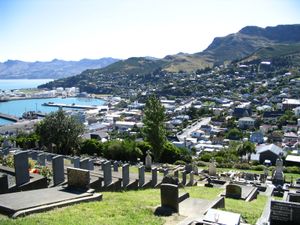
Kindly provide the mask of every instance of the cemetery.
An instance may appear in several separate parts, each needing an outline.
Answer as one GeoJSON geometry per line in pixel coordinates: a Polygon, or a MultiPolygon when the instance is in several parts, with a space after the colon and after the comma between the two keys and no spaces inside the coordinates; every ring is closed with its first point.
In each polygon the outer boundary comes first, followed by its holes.
{"type": "MultiPolygon", "coordinates": [[[[294,225],[299,223],[300,195],[300,179],[285,184],[282,159],[278,157],[274,171],[272,175],[266,170],[261,174],[236,171],[218,172],[214,159],[211,160],[207,168],[200,169],[195,164],[188,164],[184,166],[158,165],[153,163],[149,153],[144,162],[133,166],[128,162],[112,161],[101,158],[90,157],[64,156],[31,149],[21,151],[15,147],[0,149],[1,158],[13,161],[13,167],[6,165],[0,165],[0,214],[0,221],[7,216],[13,218],[23,217],[28,215],[51,210],[55,212],[58,208],[73,205],[72,208],[83,207],[77,203],[92,202],[97,202],[110,205],[106,197],[125,195],[131,196],[133,201],[137,204],[136,195],[140,198],[143,193],[150,193],[151,197],[147,194],[144,198],[149,198],[152,209],[149,218],[153,224],[163,224],[164,218],[171,218],[175,224],[213,224],[217,221],[221,224],[264,224],[277,225],[283,222],[294,225]],[[257,222],[250,219],[251,214],[247,208],[242,209],[241,213],[227,212],[234,209],[238,205],[242,205],[254,207],[258,204],[260,209],[256,216],[257,222]],[[273,196],[282,196],[280,200],[272,197],[273,196]],[[31,168],[32,164],[36,165],[35,169],[31,168]],[[35,172],[37,167],[40,173],[35,172]],[[46,171],[42,175],[40,171],[46,171]],[[209,193],[214,193],[210,197],[209,193]]],[[[148,200],[143,198],[138,204],[147,205],[148,200]]]]}

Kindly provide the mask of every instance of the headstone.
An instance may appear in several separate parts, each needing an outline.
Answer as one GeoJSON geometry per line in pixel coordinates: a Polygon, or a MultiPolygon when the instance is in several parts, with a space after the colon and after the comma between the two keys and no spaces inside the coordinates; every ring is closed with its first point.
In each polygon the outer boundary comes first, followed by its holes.
{"type": "Polygon", "coordinates": [[[283,185],[284,183],[283,165],[283,162],[280,155],[279,157],[276,161],[276,168],[273,176],[272,183],[275,185],[283,185]]]}
{"type": "Polygon", "coordinates": [[[94,160],[93,159],[89,159],[88,164],[88,170],[89,170],[93,171],[94,169],[94,160]]]}
{"type": "Polygon", "coordinates": [[[145,153],[147,153],[145,160],[145,170],[147,171],[151,171],[152,162],[152,158],[150,154],[151,153],[149,150],[145,153]]]}
{"type": "Polygon", "coordinates": [[[240,199],[242,195],[242,188],[240,186],[233,184],[228,184],[226,187],[226,197],[231,198],[240,199]]]}
{"type": "Polygon", "coordinates": [[[168,175],[168,169],[163,169],[163,175],[164,177],[168,175]]]}
{"type": "Polygon", "coordinates": [[[139,187],[142,187],[145,183],[145,167],[144,166],[140,166],[138,169],[139,179],[139,187]]]}
{"type": "Polygon", "coordinates": [[[129,175],[129,164],[124,164],[122,167],[122,177],[123,187],[127,187],[127,184],[128,186],[130,180],[129,175]]]}
{"type": "Polygon", "coordinates": [[[78,157],[74,157],[73,160],[73,167],[76,168],[80,168],[80,158],[78,157]]]}
{"type": "Polygon", "coordinates": [[[300,204],[298,203],[291,202],[277,201],[272,200],[271,202],[270,221],[270,225],[295,225],[300,224],[300,204]]]}
{"type": "Polygon", "coordinates": [[[192,170],[190,173],[190,180],[189,184],[192,185],[194,185],[194,173],[192,170]]]}
{"type": "Polygon", "coordinates": [[[8,155],[9,153],[9,148],[3,148],[2,151],[3,155],[8,155]]]}
{"type": "Polygon", "coordinates": [[[118,163],[119,162],[115,161],[114,160],[113,167],[114,172],[118,172],[118,163]]]}
{"type": "Polygon", "coordinates": [[[46,160],[48,161],[52,161],[52,158],[55,157],[55,154],[47,153],[46,156],[46,160]]]}
{"type": "Polygon", "coordinates": [[[191,164],[187,164],[186,163],[185,168],[186,173],[190,173],[193,169],[193,166],[191,164]]]}
{"type": "Polygon", "coordinates": [[[105,187],[109,186],[112,182],[112,176],[111,163],[110,161],[106,161],[103,165],[104,181],[104,185],[105,187]]]}
{"type": "Polygon", "coordinates": [[[245,176],[245,180],[248,180],[253,181],[254,179],[254,174],[250,173],[246,173],[245,176]]]}
{"type": "Polygon", "coordinates": [[[38,164],[41,166],[45,166],[46,164],[46,155],[44,153],[40,153],[39,155],[38,153],[38,164]]]}
{"type": "Polygon", "coordinates": [[[182,173],[182,184],[185,185],[186,185],[186,173],[185,169],[182,173]]]}
{"type": "Polygon", "coordinates": [[[0,194],[3,194],[8,192],[9,185],[8,182],[8,176],[5,174],[0,174],[0,194]]]}
{"type": "Polygon", "coordinates": [[[209,175],[212,176],[216,176],[216,166],[214,158],[212,158],[209,165],[209,175]]]}
{"type": "Polygon", "coordinates": [[[152,168],[152,172],[151,170],[152,174],[152,185],[154,188],[157,184],[157,168],[156,167],[152,168]]]}
{"type": "Polygon", "coordinates": [[[31,151],[30,154],[30,158],[31,156],[32,160],[36,160],[37,162],[38,156],[38,152],[34,151],[31,151]]]}
{"type": "Polygon", "coordinates": [[[300,194],[298,193],[288,193],[288,201],[291,202],[300,203],[300,194]]]}
{"type": "Polygon", "coordinates": [[[64,170],[64,157],[59,155],[58,155],[52,158],[53,181],[53,182],[54,186],[55,186],[64,182],[65,181],[64,170]]]}
{"type": "Polygon", "coordinates": [[[85,189],[89,188],[90,180],[90,171],[88,170],[81,169],[68,167],[67,170],[68,187],[71,187],[85,189]]]}
{"type": "Polygon", "coordinates": [[[178,185],[164,183],[160,185],[161,195],[161,203],[162,207],[167,207],[177,212],[179,211],[179,206],[178,195],[179,197],[178,185]]]}
{"type": "Polygon", "coordinates": [[[199,173],[198,166],[195,164],[193,164],[193,171],[195,175],[198,175],[199,173]]]}
{"type": "Polygon", "coordinates": [[[179,178],[179,170],[178,169],[174,171],[174,176],[178,178],[179,178]]]}
{"type": "Polygon", "coordinates": [[[15,172],[16,186],[19,186],[30,181],[29,170],[28,158],[28,154],[26,151],[22,151],[20,152],[16,152],[18,153],[14,154],[14,164],[15,172]]]}
{"type": "Polygon", "coordinates": [[[10,141],[6,138],[3,140],[2,147],[5,148],[10,148],[11,146],[11,145],[10,141]]]}
{"type": "Polygon", "coordinates": [[[80,168],[82,169],[89,170],[89,158],[85,158],[81,160],[80,161],[80,168]]]}

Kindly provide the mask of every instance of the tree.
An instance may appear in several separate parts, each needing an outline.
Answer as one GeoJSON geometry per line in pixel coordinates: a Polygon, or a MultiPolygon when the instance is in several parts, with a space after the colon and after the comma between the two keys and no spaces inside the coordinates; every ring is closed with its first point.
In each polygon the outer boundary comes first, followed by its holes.
{"type": "Polygon", "coordinates": [[[92,155],[97,154],[99,157],[102,153],[103,149],[102,143],[95,139],[86,139],[81,143],[80,150],[80,154],[85,154],[92,155]]]}
{"type": "Polygon", "coordinates": [[[238,140],[242,139],[243,135],[241,131],[239,129],[235,128],[231,129],[230,129],[226,135],[226,139],[227,138],[231,140],[238,140]]]}
{"type": "Polygon", "coordinates": [[[165,118],[165,109],[163,105],[162,105],[157,97],[153,96],[152,96],[148,98],[148,99],[145,106],[143,124],[144,122],[143,134],[146,141],[151,145],[153,153],[154,159],[155,161],[159,161],[163,148],[163,146],[166,140],[166,132],[164,124],[165,118]]]}
{"type": "Polygon", "coordinates": [[[243,156],[248,154],[248,162],[250,161],[250,157],[252,153],[255,153],[255,145],[252,143],[248,141],[247,141],[237,146],[237,151],[238,155],[242,158],[243,156]]]}
{"type": "Polygon", "coordinates": [[[79,136],[84,133],[84,125],[78,121],[75,117],[69,116],[61,109],[56,112],[51,113],[44,118],[41,122],[37,124],[35,132],[40,136],[40,140],[43,145],[50,147],[54,144],[56,145],[55,151],[59,154],[65,154],[63,155],[74,153],[79,148],[80,140],[79,136]]]}

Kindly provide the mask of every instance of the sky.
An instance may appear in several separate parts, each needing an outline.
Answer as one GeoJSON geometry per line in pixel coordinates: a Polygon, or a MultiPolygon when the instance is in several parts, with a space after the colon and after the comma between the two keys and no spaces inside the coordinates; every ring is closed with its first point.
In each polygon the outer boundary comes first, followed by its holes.
{"type": "Polygon", "coordinates": [[[245,26],[252,25],[263,27],[281,24],[300,24],[300,0],[294,0],[0,0],[0,63],[10,59],[28,61],[50,61],[54,59],[73,60],[79,60],[83,58],[98,59],[104,57],[111,57],[124,59],[135,56],[149,56],[161,58],[167,55],[176,54],[180,52],[191,53],[201,52],[212,42],[214,37],[220,37],[237,32],[245,26]]]}

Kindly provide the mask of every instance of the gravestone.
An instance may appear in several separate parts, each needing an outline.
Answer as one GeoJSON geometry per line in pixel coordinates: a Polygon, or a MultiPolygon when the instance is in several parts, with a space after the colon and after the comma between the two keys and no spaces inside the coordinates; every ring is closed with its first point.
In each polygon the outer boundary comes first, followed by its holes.
{"type": "Polygon", "coordinates": [[[54,186],[55,186],[64,182],[65,181],[64,170],[64,157],[59,155],[58,155],[52,158],[53,181],[53,182],[54,186]]]}
{"type": "Polygon", "coordinates": [[[127,184],[128,186],[130,180],[129,175],[129,164],[124,164],[122,167],[122,177],[123,187],[127,187],[127,184]]]}
{"type": "Polygon", "coordinates": [[[38,156],[38,152],[34,151],[31,151],[30,154],[30,156],[32,160],[36,160],[37,162],[38,156]]]}
{"type": "Polygon", "coordinates": [[[300,194],[298,193],[288,193],[288,201],[291,202],[300,203],[300,194]]]}
{"type": "Polygon", "coordinates": [[[7,193],[8,191],[9,186],[8,182],[8,178],[7,174],[1,174],[0,172],[0,194],[7,193]]]}
{"type": "Polygon", "coordinates": [[[68,187],[78,188],[85,189],[89,188],[90,180],[90,172],[91,171],[82,169],[69,167],[68,166],[67,171],[68,187]]]}
{"type": "Polygon", "coordinates": [[[78,157],[74,157],[73,160],[73,167],[76,168],[80,168],[80,158],[78,157]]]}
{"type": "Polygon", "coordinates": [[[94,160],[93,159],[89,159],[88,164],[88,170],[89,170],[93,171],[94,169],[94,160]]]}
{"type": "Polygon", "coordinates": [[[56,156],[55,154],[47,153],[46,156],[46,160],[48,161],[52,161],[52,158],[56,156]]]}
{"type": "Polygon", "coordinates": [[[164,183],[160,185],[161,197],[161,203],[162,207],[167,207],[177,212],[179,211],[179,202],[178,198],[179,194],[178,185],[164,183]]]}
{"type": "Polygon", "coordinates": [[[216,176],[216,166],[214,158],[212,158],[209,165],[209,175],[212,176],[216,176]]]}
{"type": "Polygon", "coordinates": [[[190,173],[193,169],[193,166],[191,164],[187,164],[186,163],[185,168],[186,173],[190,173]]]}
{"type": "Polygon", "coordinates": [[[40,153],[39,155],[38,153],[38,159],[37,160],[39,165],[41,166],[45,166],[46,164],[46,155],[44,153],[40,153]]]}
{"type": "Polygon", "coordinates": [[[185,185],[186,185],[186,173],[185,169],[182,173],[182,184],[185,185]]]}
{"type": "Polygon", "coordinates": [[[253,181],[254,179],[254,174],[250,173],[246,173],[245,176],[245,180],[248,180],[253,181]]]}
{"type": "Polygon", "coordinates": [[[30,181],[29,170],[28,158],[28,154],[26,151],[22,151],[14,154],[14,164],[15,172],[16,186],[19,186],[30,181]]]}
{"type": "Polygon", "coordinates": [[[139,187],[142,187],[145,183],[145,168],[144,166],[140,166],[138,169],[139,181],[139,187]]]}
{"type": "Polygon", "coordinates": [[[115,161],[114,160],[113,167],[114,172],[118,172],[118,163],[119,162],[115,161]]]}
{"type": "Polygon", "coordinates": [[[178,169],[174,171],[174,176],[178,178],[179,178],[179,170],[178,169]]]}
{"type": "Polygon", "coordinates": [[[10,148],[11,146],[11,145],[10,141],[6,138],[3,140],[2,147],[5,148],[10,148]]]}
{"type": "Polygon", "coordinates": [[[270,221],[270,225],[299,225],[300,223],[300,204],[298,203],[290,202],[278,201],[272,200],[271,202],[270,221]]]}
{"type": "Polygon", "coordinates": [[[85,158],[81,160],[80,161],[80,169],[90,170],[89,169],[89,158],[85,158]]]}
{"type": "Polygon", "coordinates": [[[168,175],[168,169],[163,169],[163,175],[164,177],[168,175]]]}
{"type": "Polygon", "coordinates": [[[283,185],[284,183],[283,165],[283,161],[281,157],[281,154],[278,159],[276,161],[276,167],[275,171],[273,175],[272,183],[276,186],[279,185],[283,185]]]}
{"type": "Polygon", "coordinates": [[[242,195],[242,188],[240,186],[233,184],[228,184],[226,187],[226,197],[231,198],[240,199],[242,195]]]}
{"type": "Polygon", "coordinates": [[[150,172],[151,170],[152,162],[152,158],[150,154],[151,153],[149,150],[146,152],[147,154],[145,158],[145,171],[150,172]]]}
{"type": "Polygon", "coordinates": [[[156,167],[152,168],[152,172],[151,170],[152,174],[152,185],[154,188],[157,184],[157,168],[156,167]]]}
{"type": "Polygon", "coordinates": [[[190,181],[189,183],[192,187],[194,184],[194,173],[192,170],[190,173],[190,181]]]}
{"type": "Polygon", "coordinates": [[[112,176],[111,163],[110,161],[106,161],[103,165],[104,182],[104,184],[105,187],[109,186],[112,182],[112,176]]]}

